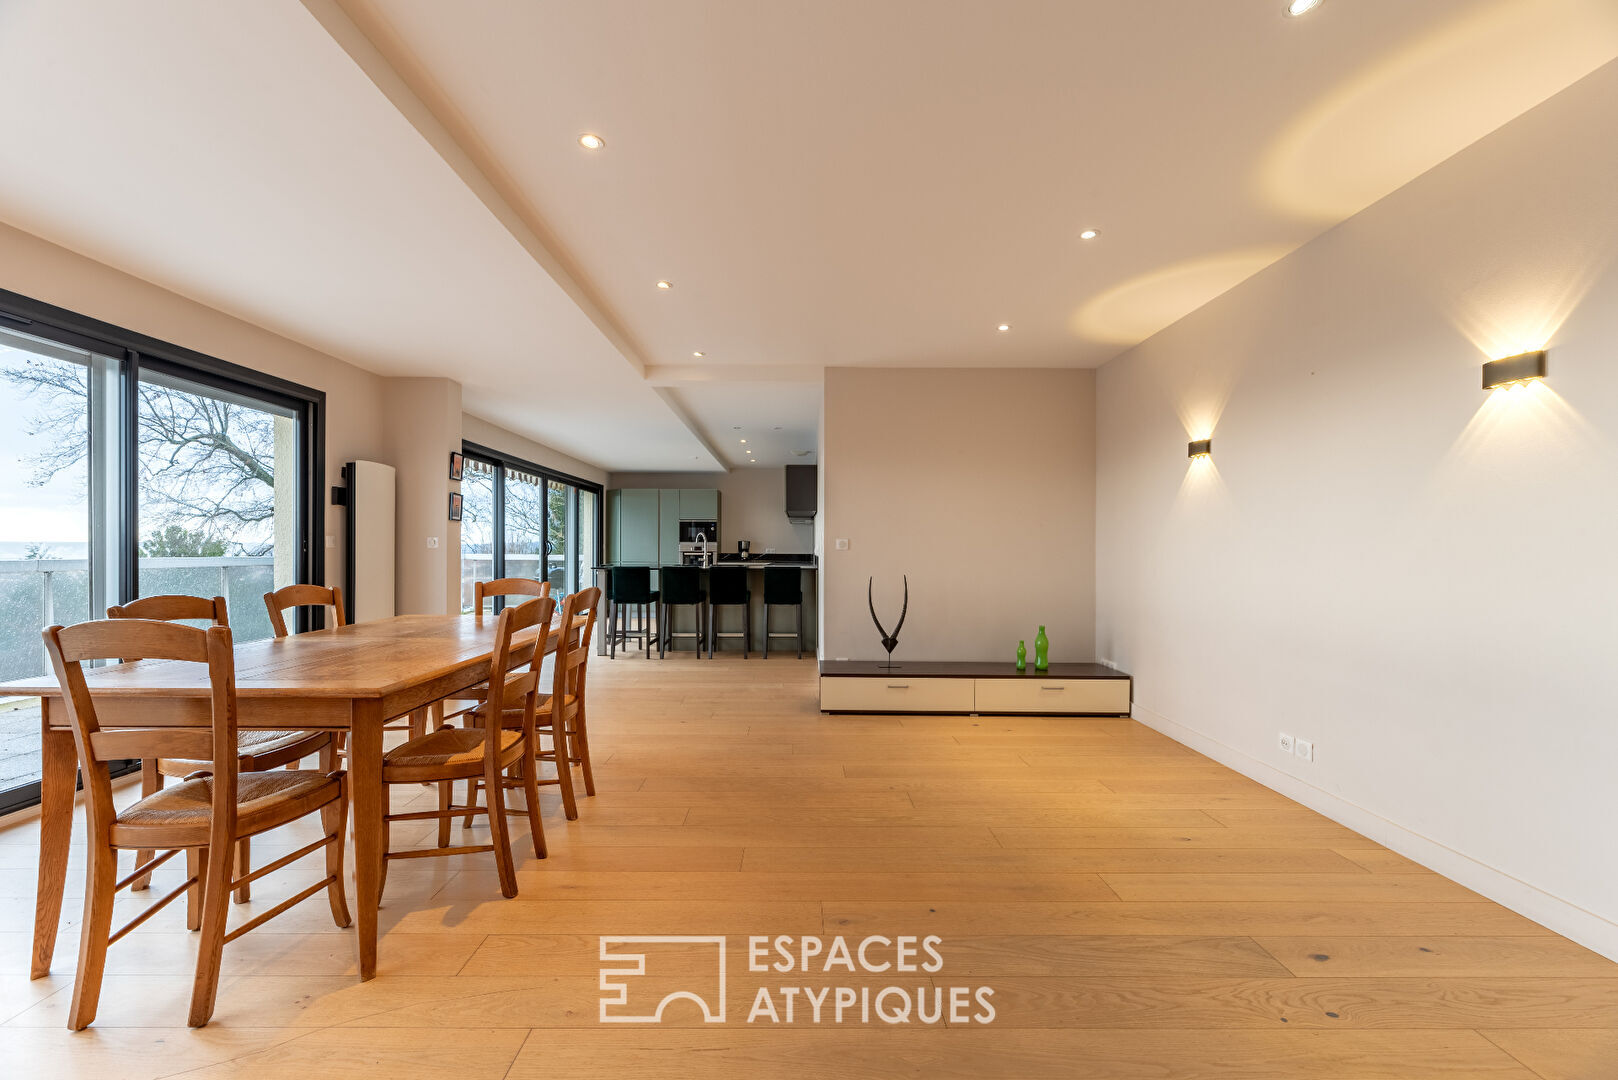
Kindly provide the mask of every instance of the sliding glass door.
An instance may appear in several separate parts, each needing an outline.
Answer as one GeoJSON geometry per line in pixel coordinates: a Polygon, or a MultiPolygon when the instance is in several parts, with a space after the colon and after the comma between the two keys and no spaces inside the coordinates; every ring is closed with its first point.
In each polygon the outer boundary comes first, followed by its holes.
{"type": "Polygon", "coordinates": [[[501,577],[519,577],[551,581],[552,595],[558,598],[592,582],[592,567],[599,557],[601,487],[563,475],[470,444],[465,447],[466,463],[462,481],[463,515],[461,538],[462,610],[473,611],[473,582],[501,577]]]}
{"type": "MultiPolygon", "coordinates": [[[[80,622],[100,612],[120,594],[119,551],[107,528],[116,516],[118,360],[0,327],[0,431],[0,681],[49,674],[41,633],[43,626],[80,622]]],[[[39,699],[0,697],[0,809],[14,801],[7,796],[39,781],[39,699]]]]}
{"type": "MultiPolygon", "coordinates": [[[[323,468],[322,394],[0,291],[0,517],[0,681],[48,674],[40,628],[102,617],[107,607],[143,596],[170,592],[226,597],[236,641],[270,636],[261,595],[282,584],[323,579],[321,549],[310,540],[322,531],[323,491],[314,480],[323,468]]],[[[37,799],[40,761],[38,699],[0,697],[0,813],[37,799]]]]}
{"type": "Polygon", "coordinates": [[[137,423],[137,474],[139,498],[138,579],[141,596],[174,593],[226,597],[235,641],[264,639],[273,634],[261,596],[297,580],[298,418],[295,409],[246,395],[227,393],[175,375],[142,371],[139,381],[137,423]]]}

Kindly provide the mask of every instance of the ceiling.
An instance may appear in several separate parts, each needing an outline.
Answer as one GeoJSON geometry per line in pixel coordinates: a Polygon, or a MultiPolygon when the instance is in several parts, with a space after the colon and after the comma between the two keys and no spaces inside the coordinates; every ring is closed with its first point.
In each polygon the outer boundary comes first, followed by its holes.
{"type": "Polygon", "coordinates": [[[732,0],[458,0],[269,0],[242,6],[196,0],[15,0],[0,6],[0,90],[15,102],[0,149],[0,220],[379,373],[448,375],[463,382],[466,410],[612,471],[749,467],[739,428],[763,465],[788,463],[815,446],[821,371],[827,365],[1097,366],[1618,55],[1618,0],[1327,0],[1307,17],[1283,18],[1281,0],[1015,0],[821,0],[813,5],[732,0]],[[599,152],[578,146],[582,131],[606,138],[599,152]]]}

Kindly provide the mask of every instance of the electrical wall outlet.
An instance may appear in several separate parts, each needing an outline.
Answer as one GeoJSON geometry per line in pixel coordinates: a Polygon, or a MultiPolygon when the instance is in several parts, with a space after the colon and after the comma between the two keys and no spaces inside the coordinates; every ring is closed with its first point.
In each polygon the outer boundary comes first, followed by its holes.
{"type": "Polygon", "coordinates": [[[838,550],[847,550],[849,547],[849,541],[845,538],[837,538],[835,541],[835,548],[838,550]]]}
{"type": "Polygon", "coordinates": [[[1294,753],[1294,739],[1292,735],[1284,733],[1279,734],[1279,748],[1283,753],[1290,754],[1294,753]]]}
{"type": "Polygon", "coordinates": [[[1296,756],[1306,761],[1312,762],[1313,758],[1313,744],[1311,740],[1297,739],[1294,744],[1294,751],[1296,756]]]}
{"type": "Polygon", "coordinates": [[[777,549],[774,547],[766,547],[765,554],[772,554],[777,552],[777,549]]]}

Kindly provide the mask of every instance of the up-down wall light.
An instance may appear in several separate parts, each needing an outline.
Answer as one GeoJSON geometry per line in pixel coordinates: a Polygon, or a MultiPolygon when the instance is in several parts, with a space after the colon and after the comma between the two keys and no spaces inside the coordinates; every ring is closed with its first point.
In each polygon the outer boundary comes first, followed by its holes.
{"type": "Polygon", "coordinates": [[[1541,350],[1517,355],[1484,363],[1482,367],[1482,388],[1488,390],[1521,385],[1546,376],[1547,351],[1541,350]]]}
{"type": "Polygon", "coordinates": [[[1188,458],[1194,459],[1211,456],[1211,439],[1202,439],[1188,443],[1188,458]]]}

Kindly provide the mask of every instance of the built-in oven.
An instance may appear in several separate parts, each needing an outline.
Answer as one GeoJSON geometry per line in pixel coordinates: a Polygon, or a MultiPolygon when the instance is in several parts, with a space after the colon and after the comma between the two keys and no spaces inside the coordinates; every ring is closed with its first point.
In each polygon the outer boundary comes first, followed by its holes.
{"type": "Polygon", "coordinates": [[[714,562],[719,546],[717,521],[707,520],[683,520],[679,521],[679,549],[682,565],[710,565],[714,562]]]}

